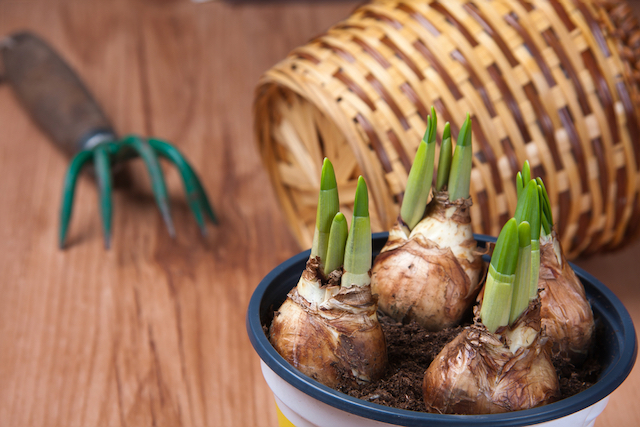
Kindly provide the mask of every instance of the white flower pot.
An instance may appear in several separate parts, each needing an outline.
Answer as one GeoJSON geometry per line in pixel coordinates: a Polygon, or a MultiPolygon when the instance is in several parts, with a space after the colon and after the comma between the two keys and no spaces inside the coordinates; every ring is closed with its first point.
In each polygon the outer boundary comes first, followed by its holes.
{"type": "MultiPolygon", "coordinates": [[[[446,415],[417,412],[391,408],[351,397],[327,387],[302,374],[286,362],[273,348],[264,333],[263,326],[270,322],[269,316],[284,300],[287,294],[296,284],[308,258],[309,250],[291,258],[272,270],[257,287],[250,301],[246,320],[249,337],[260,358],[264,378],[274,394],[279,411],[280,427],[325,427],[438,426],[517,426],[532,425],[548,427],[588,427],[594,425],[596,417],[604,410],[610,395],[626,378],[634,365],[637,354],[636,334],[631,318],[621,302],[605,285],[578,267],[572,266],[583,283],[601,333],[597,345],[603,369],[596,383],[587,390],[570,397],[542,407],[502,414],[480,415],[446,415]]],[[[378,253],[386,241],[387,233],[378,233],[373,236],[374,256],[378,253]]],[[[477,234],[476,239],[481,243],[495,239],[477,234]]]]}

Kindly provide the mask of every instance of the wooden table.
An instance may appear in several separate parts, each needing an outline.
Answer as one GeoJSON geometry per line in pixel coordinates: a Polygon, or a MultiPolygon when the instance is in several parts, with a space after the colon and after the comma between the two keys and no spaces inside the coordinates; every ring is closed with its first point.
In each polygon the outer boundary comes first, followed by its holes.
{"type": "MultiPolygon", "coordinates": [[[[207,237],[201,237],[186,204],[177,172],[169,167],[165,168],[178,237],[171,241],[155,205],[144,169],[138,164],[133,165],[134,187],[114,194],[114,233],[111,251],[103,250],[95,187],[89,178],[80,179],[67,250],[59,251],[56,246],[62,178],[69,163],[27,117],[6,85],[0,87],[0,380],[0,426],[277,426],[273,398],[261,375],[258,360],[245,334],[244,317],[249,297],[260,279],[273,267],[299,251],[275,199],[253,141],[251,106],[254,86],[261,73],[293,49],[348,14],[355,2],[213,2],[198,4],[182,0],[120,0],[98,1],[7,0],[0,2],[0,37],[25,27],[38,32],[54,45],[84,78],[120,132],[159,136],[174,142],[192,162],[208,190],[220,220],[220,227],[209,227],[207,237]]],[[[640,326],[640,243],[619,252],[579,263],[608,284],[622,299],[640,326]]],[[[636,402],[640,387],[639,367],[615,393],[597,426],[640,426],[640,407],[636,402]]]]}

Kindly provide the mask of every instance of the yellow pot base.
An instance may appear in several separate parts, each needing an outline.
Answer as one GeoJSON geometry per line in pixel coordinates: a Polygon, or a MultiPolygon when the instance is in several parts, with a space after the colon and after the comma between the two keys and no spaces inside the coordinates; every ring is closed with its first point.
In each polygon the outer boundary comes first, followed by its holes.
{"type": "Polygon", "coordinates": [[[295,425],[289,421],[281,411],[277,404],[276,405],[277,415],[279,427],[295,427],[295,425]]]}

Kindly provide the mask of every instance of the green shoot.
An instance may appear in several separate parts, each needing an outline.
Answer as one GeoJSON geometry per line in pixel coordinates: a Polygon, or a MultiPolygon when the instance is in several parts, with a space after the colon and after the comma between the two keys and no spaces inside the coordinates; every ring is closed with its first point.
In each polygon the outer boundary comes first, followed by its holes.
{"type": "MultiPolygon", "coordinates": [[[[551,226],[548,221],[547,216],[543,213],[541,216],[541,222],[543,230],[545,235],[549,235],[551,232],[551,226]]],[[[539,186],[539,191],[541,199],[543,197],[542,194],[540,187],[539,186]]]]}
{"type": "Polygon", "coordinates": [[[541,223],[540,214],[540,202],[536,180],[529,180],[526,185],[518,200],[515,212],[514,217],[518,223],[525,221],[529,222],[531,229],[532,240],[539,240],[541,223]]]}
{"type": "Polygon", "coordinates": [[[326,260],[324,267],[324,274],[327,275],[336,270],[342,267],[345,253],[345,246],[348,234],[348,226],[345,216],[339,211],[335,216],[332,223],[329,236],[326,260]]]}
{"type": "Polygon", "coordinates": [[[431,110],[431,115],[428,117],[431,117],[431,126],[427,126],[426,132],[422,139],[429,143],[435,143],[436,139],[437,129],[437,115],[434,107],[432,105],[431,110]]]}
{"type": "Polygon", "coordinates": [[[437,118],[434,110],[432,106],[432,115],[427,118],[427,128],[423,138],[419,145],[414,161],[409,174],[406,188],[401,208],[400,216],[411,231],[423,217],[432,182],[434,165],[437,118]]]}
{"type": "MultiPolygon", "coordinates": [[[[536,180],[539,199],[541,207],[541,214],[540,212],[542,228],[546,236],[551,233],[553,225],[553,219],[548,195],[542,179],[538,177],[536,180]]],[[[532,242],[536,244],[532,246],[532,276],[530,294],[530,299],[536,298],[538,294],[538,277],[540,265],[540,241],[532,242]],[[535,272],[535,284],[534,281],[534,274],[535,272]],[[534,266],[537,270],[534,272],[534,266]]]]}
{"type": "Polygon", "coordinates": [[[344,259],[344,273],[341,280],[341,286],[345,287],[358,286],[365,286],[371,283],[369,272],[372,260],[371,231],[368,204],[368,194],[366,182],[362,176],[359,176],[355,197],[353,217],[347,240],[344,259]]]}
{"type": "Polygon", "coordinates": [[[339,209],[339,200],[336,180],[333,165],[326,157],[323,162],[317,211],[316,224],[311,253],[311,257],[319,256],[321,267],[326,259],[328,242],[331,225],[334,218],[339,209]]]}
{"type": "Polygon", "coordinates": [[[524,189],[524,184],[521,172],[518,172],[516,178],[516,185],[517,195],[517,199],[519,199],[523,189],[524,189]]]}
{"type": "Polygon", "coordinates": [[[527,184],[531,179],[531,172],[530,165],[528,160],[525,160],[522,171],[522,179],[523,185],[527,186],[527,184]]]}
{"type": "Polygon", "coordinates": [[[448,184],[449,200],[453,201],[461,198],[465,199],[469,197],[470,180],[472,164],[472,122],[468,113],[467,117],[459,133],[456,147],[453,156],[448,184]]]}
{"type": "Polygon", "coordinates": [[[423,139],[419,145],[414,161],[409,174],[407,185],[402,203],[400,215],[402,219],[411,230],[419,222],[423,215],[426,207],[426,202],[429,194],[430,180],[431,174],[428,173],[429,165],[429,160],[428,145],[423,139]]]}
{"type": "Polygon", "coordinates": [[[444,128],[438,163],[436,185],[436,191],[442,191],[448,182],[452,158],[452,145],[450,129],[450,125],[448,121],[444,128]]]}
{"type": "Polygon", "coordinates": [[[513,324],[521,314],[525,311],[529,304],[530,284],[532,261],[531,253],[532,245],[531,233],[532,229],[527,221],[523,221],[518,224],[518,241],[519,245],[518,256],[518,261],[514,286],[511,305],[511,310],[509,323],[513,324]]]}
{"type": "Polygon", "coordinates": [[[517,254],[513,253],[515,248],[518,243],[517,226],[516,220],[512,217],[503,227],[496,243],[491,260],[491,266],[493,266],[497,273],[509,275],[515,274],[517,263],[517,254]]]}
{"type": "Polygon", "coordinates": [[[518,249],[519,243],[517,222],[513,217],[503,227],[499,236],[492,256],[485,288],[484,296],[480,315],[482,322],[490,332],[494,333],[499,327],[508,325],[510,316],[512,295],[518,258],[518,249]]]}
{"type": "MultiPolygon", "coordinates": [[[[541,209],[540,196],[537,181],[532,179],[526,185],[519,198],[514,217],[520,223],[523,221],[529,222],[530,226],[531,239],[529,276],[528,294],[530,299],[535,299],[537,295],[540,264],[540,244],[541,220],[542,214],[541,209]]],[[[528,163],[525,163],[525,170],[528,163]]]]}
{"type": "Polygon", "coordinates": [[[544,228],[545,234],[550,234],[553,226],[553,218],[551,209],[550,200],[546,188],[542,179],[538,177],[536,181],[538,185],[541,204],[542,214],[542,224],[544,228]]]}
{"type": "Polygon", "coordinates": [[[531,251],[530,282],[529,299],[532,300],[536,298],[538,294],[538,287],[540,267],[540,240],[531,240],[531,251]]]}

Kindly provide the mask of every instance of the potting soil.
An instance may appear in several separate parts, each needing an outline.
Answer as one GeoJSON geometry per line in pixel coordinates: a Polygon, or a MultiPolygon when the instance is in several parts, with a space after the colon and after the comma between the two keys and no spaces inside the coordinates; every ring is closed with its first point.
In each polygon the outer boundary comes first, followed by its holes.
{"type": "MultiPolygon", "coordinates": [[[[387,341],[389,365],[384,377],[379,381],[359,386],[350,381],[338,387],[338,391],[360,399],[395,408],[417,411],[425,411],[422,388],[422,384],[425,371],[444,346],[459,334],[463,327],[450,328],[437,332],[427,332],[414,322],[406,324],[399,323],[379,312],[378,316],[387,341]]],[[[592,353],[583,364],[577,367],[559,357],[554,357],[553,362],[559,377],[561,398],[566,398],[586,389],[595,383],[602,367],[597,357],[592,353]]]]}

